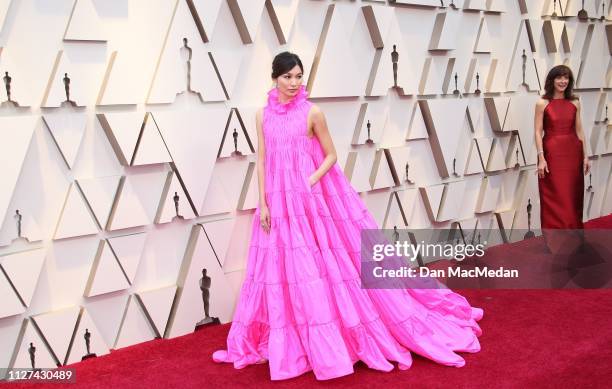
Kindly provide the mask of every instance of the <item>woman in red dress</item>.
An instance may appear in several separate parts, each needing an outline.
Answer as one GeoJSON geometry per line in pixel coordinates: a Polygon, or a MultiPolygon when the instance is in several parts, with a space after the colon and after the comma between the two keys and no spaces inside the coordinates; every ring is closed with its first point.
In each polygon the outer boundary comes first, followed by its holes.
{"type": "Polygon", "coordinates": [[[548,73],[545,84],[545,93],[535,106],[535,138],[538,155],[537,173],[540,198],[540,217],[542,229],[582,229],[584,186],[584,175],[588,174],[590,167],[580,115],[580,102],[573,92],[574,79],[571,69],[563,64],[552,68],[548,73]]]}

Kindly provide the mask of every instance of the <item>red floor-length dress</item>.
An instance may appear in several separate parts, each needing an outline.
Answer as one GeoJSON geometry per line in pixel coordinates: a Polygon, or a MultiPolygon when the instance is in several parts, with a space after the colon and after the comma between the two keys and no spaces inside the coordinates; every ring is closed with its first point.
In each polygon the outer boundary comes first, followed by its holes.
{"type": "Polygon", "coordinates": [[[584,190],[583,163],[584,156],[582,143],[577,135],[575,125],[577,107],[568,99],[551,99],[544,110],[543,121],[544,136],[543,141],[543,149],[549,172],[545,174],[544,178],[539,178],[540,207],[541,229],[583,229],[583,204],[584,190]]]}

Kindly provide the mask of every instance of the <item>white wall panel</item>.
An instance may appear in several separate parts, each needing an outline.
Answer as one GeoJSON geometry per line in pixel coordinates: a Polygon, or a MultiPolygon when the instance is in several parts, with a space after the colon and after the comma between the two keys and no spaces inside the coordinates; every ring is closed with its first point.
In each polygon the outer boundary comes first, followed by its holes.
{"type": "MultiPolygon", "coordinates": [[[[531,229],[540,227],[533,114],[548,68],[561,63],[569,64],[576,78],[592,174],[586,178],[584,221],[612,213],[612,138],[605,112],[610,84],[610,31],[602,20],[578,21],[579,1],[558,1],[556,12],[566,17],[551,17],[553,1],[456,0],[453,7],[431,0],[373,1],[251,0],[141,0],[119,1],[85,0],[21,1],[0,0],[0,230],[0,343],[9,345],[0,352],[0,365],[29,364],[28,342],[36,344],[39,366],[79,362],[85,354],[85,328],[91,335],[91,348],[99,357],[114,349],[161,337],[168,338],[192,332],[205,315],[199,280],[205,267],[211,279],[210,316],[229,322],[245,272],[254,210],[258,204],[256,111],[264,105],[271,86],[271,61],[278,52],[288,50],[301,56],[309,99],[323,111],[337,154],[337,161],[380,227],[443,228],[460,222],[464,230],[493,229],[484,239],[497,239],[502,228],[513,242],[528,225],[527,204],[532,204],[531,229]],[[242,156],[232,156],[234,127],[242,156]],[[22,239],[17,239],[16,210],[20,210],[22,239]],[[391,55],[398,53],[396,89],[391,55]],[[70,102],[66,102],[65,73],[69,78],[70,102]],[[176,217],[174,193],[178,194],[180,219],[176,217]],[[366,144],[369,121],[373,144],[366,144]],[[8,99],[5,71],[11,78],[8,99]],[[48,351],[40,336],[44,336],[52,348],[48,351]]],[[[590,16],[600,18],[600,2],[584,2],[590,16]]]]}

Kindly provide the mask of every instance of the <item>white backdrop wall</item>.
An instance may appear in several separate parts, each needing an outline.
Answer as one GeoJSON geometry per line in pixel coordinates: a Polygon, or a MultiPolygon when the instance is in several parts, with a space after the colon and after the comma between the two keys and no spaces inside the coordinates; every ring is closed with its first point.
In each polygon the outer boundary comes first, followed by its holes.
{"type": "Polygon", "coordinates": [[[491,228],[511,233],[527,227],[526,204],[533,204],[533,228],[540,227],[532,112],[549,68],[563,62],[574,69],[592,170],[591,191],[585,193],[584,218],[588,220],[612,213],[612,137],[606,111],[611,84],[612,29],[607,1],[586,1],[587,20],[579,21],[580,0],[549,1],[457,0],[454,8],[432,0],[379,1],[241,0],[0,0],[0,77],[10,76],[10,102],[6,87],[8,78],[0,85],[0,297],[0,367],[30,367],[28,345],[35,344],[37,368],[77,362],[86,354],[84,331],[90,332],[90,351],[97,354],[160,337],[169,338],[190,333],[205,314],[199,282],[204,268],[210,278],[210,315],[230,322],[246,262],[252,215],[257,203],[255,113],[271,87],[270,66],[275,54],[286,49],[299,54],[305,66],[305,78],[312,100],[323,109],[338,153],[338,161],[382,227],[491,228]],[[391,55],[394,44],[398,57],[397,88],[394,83],[391,55]],[[232,156],[234,128],[241,156],[232,156]],[[21,213],[21,239],[17,239],[16,209],[21,213]],[[374,145],[366,145],[368,121],[374,145]],[[175,218],[175,192],[182,220],[175,218]]]}

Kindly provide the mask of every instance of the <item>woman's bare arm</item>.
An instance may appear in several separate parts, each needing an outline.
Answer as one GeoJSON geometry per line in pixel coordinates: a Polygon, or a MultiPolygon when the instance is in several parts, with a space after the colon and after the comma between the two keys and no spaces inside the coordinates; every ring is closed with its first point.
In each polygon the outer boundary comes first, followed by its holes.
{"type": "Polygon", "coordinates": [[[543,144],[542,140],[543,134],[543,115],[544,109],[547,104],[547,100],[541,99],[536,103],[535,110],[534,124],[535,136],[536,148],[538,152],[538,159],[543,156],[543,144]]]}
{"type": "Polygon", "coordinates": [[[583,127],[581,119],[581,108],[580,101],[578,100],[574,100],[573,102],[575,105],[577,109],[576,114],[576,119],[575,123],[576,133],[578,137],[582,142],[583,146],[584,157],[588,157],[586,144],[583,127]]]}
{"type": "Polygon", "coordinates": [[[590,159],[589,161],[588,156],[585,135],[581,118],[581,105],[579,100],[574,100],[573,102],[577,108],[575,125],[577,137],[581,140],[582,143],[584,160],[583,167],[583,172],[585,175],[589,173],[591,168],[590,159]]]}
{"type": "Polygon", "coordinates": [[[259,197],[259,201],[260,207],[267,206],[266,202],[265,193],[265,145],[262,126],[262,119],[263,109],[259,109],[256,114],[256,125],[258,138],[257,161],[258,185],[259,197]]]}
{"type": "Polygon", "coordinates": [[[536,104],[535,108],[534,123],[534,127],[536,147],[538,155],[537,169],[536,172],[539,178],[544,178],[545,174],[550,172],[549,171],[546,160],[544,156],[543,147],[543,116],[544,110],[548,102],[544,99],[540,99],[536,104]]]}
{"type": "Polygon", "coordinates": [[[311,185],[314,185],[333,165],[337,160],[337,154],[327,125],[325,116],[318,106],[313,105],[309,113],[312,125],[311,126],[313,130],[314,136],[317,136],[320,143],[325,154],[325,159],[310,177],[311,185]]]}

